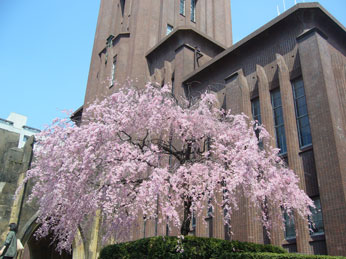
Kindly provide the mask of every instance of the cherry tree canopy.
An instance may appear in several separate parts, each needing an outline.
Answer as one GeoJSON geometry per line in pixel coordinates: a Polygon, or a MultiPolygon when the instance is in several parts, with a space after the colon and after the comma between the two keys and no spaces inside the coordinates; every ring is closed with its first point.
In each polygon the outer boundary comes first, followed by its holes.
{"type": "Polygon", "coordinates": [[[123,240],[137,221],[138,215],[143,215],[147,219],[153,219],[160,215],[159,219],[167,219],[170,224],[181,228],[181,234],[188,235],[192,213],[197,216],[204,212],[203,208],[217,204],[225,212],[225,223],[229,223],[233,212],[239,204],[239,193],[243,193],[252,205],[263,211],[260,216],[265,227],[270,230],[272,221],[265,209],[268,202],[277,206],[276,215],[282,220],[282,209],[289,213],[293,210],[306,219],[310,213],[309,206],[313,206],[311,200],[298,186],[299,180],[292,170],[288,169],[278,155],[278,150],[268,146],[268,134],[262,127],[258,139],[253,129],[254,122],[250,122],[245,115],[233,115],[228,111],[219,109],[214,94],[204,93],[197,102],[177,103],[168,86],[158,87],[149,84],[141,90],[130,87],[124,88],[103,100],[90,105],[83,114],[83,124],[77,127],[67,120],[57,120],[48,128],[39,134],[35,151],[35,158],[32,169],[28,171],[26,181],[32,178],[35,183],[29,201],[36,201],[39,206],[39,215],[38,222],[42,224],[37,233],[40,237],[52,232],[59,241],[58,249],[70,249],[77,229],[89,226],[90,220],[98,210],[102,216],[102,228],[106,239],[112,237],[119,241],[123,240]]]}

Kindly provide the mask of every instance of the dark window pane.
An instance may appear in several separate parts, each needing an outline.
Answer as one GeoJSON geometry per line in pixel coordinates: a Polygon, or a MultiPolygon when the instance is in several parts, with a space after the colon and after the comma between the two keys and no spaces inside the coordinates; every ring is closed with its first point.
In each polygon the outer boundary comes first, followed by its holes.
{"type": "Polygon", "coordinates": [[[185,0],[180,0],[180,14],[185,15],[185,0]]]}
{"type": "Polygon", "coordinates": [[[307,114],[307,108],[306,104],[305,97],[302,97],[296,100],[296,106],[297,116],[299,117],[303,116],[307,114]]]}
{"type": "Polygon", "coordinates": [[[260,125],[261,123],[261,118],[260,109],[260,105],[259,98],[257,98],[252,101],[252,112],[253,118],[256,122],[257,120],[260,125]]]}
{"type": "Polygon", "coordinates": [[[280,125],[284,123],[283,118],[282,109],[281,107],[276,109],[275,108],[274,113],[275,125],[280,125]]]}
{"type": "Polygon", "coordinates": [[[191,21],[195,22],[196,18],[195,16],[196,12],[196,0],[191,0],[191,21]]]}
{"type": "Polygon", "coordinates": [[[288,239],[295,238],[296,236],[295,229],[295,225],[293,216],[289,217],[285,211],[284,215],[285,225],[285,238],[288,239]]]}
{"type": "Polygon", "coordinates": [[[284,126],[283,113],[281,103],[281,99],[280,90],[278,89],[271,93],[272,104],[273,108],[274,124],[276,135],[276,137],[277,147],[280,148],[280,153],[284,153],[287,151],[285,133],[284,126]]]}
{"type": "Polygon", "coordinates": [[[117,65],[117,56],[114,56],[113,59],[112,68],[111,81],[111,85],[109,86],[113,86],[115,82],[115,76],[117,65]]]}
{"type": "Polygon", "coordinates": [[[313,232],[311,233],[312,235],[317,234],[323,234],[324,232],[324,227],[322,215],[322,211],[321,207],[320,200],[319,198],[315,198],[314,200],[313,198],[314,204],[316,208],[312,209],[311,210],[312,213],[311,220],[313,224],[312,227],[313,232]]]}
{"type": "Polygon", "coordinates": [[[172,25],[168,24],[167,25],[166,35],[170,34],[173,30],[174,29],[172,25]]]}
{"type": "Polygon", "coordinates": [[[121,10],[122,16],[124,16],[125,6],[125,0],[120,0],[121,10]]]}
{"type": "Polygon", "coordinates": [[[294,82],[293,81],[294,90],[295,98],[299,98],[300,97],[305,96],[303,85],[303,81],[302,80],[298,80],[294,82]]]}
{"type": "Polygon", "coordinates": [[[276,91],[274,92],[273,93],[273,108],[275,108],[281,106],[281,100],[280,91],[276,91]]]}
{"type": "Polygon", "coordinates": [[[301,128],[306,128],[306,127],[310,128],[309,125],[309,121],[307,116],[306,116],[299,118],[299,123],[301,128]]]}
{"type": "Polygon", "coordinates": [[[281,127],[277,127],[276,129],[277,145],[279,149],[280,147],[280,153],[284,153],[287,152],[286,141],[285,135],[285,131],[284,126],[279,126],[281,127]]]}
{"type": "Polygon", "coordinates": [[[297,125],[299,138],[299,142],[301,147],[312,143],[309,123],[308,114],[305,95],[304,88],[303,80],[300,77],[300,79],[293,81],[292,84],[294,95],[294,101],[297,121],[297,125]]]}
{"type": "MultiPolygon", "coordinates": [[[[302,146],[304,146],[310,144],[312,140],[311,137],[310,131],[310,127],[308,123],[307,124],[307,125],[303,127],[300,128],[301,145],[302,146]]],[[[307,117],[303,117],[302,119],[307,119],[307,117]]]]}

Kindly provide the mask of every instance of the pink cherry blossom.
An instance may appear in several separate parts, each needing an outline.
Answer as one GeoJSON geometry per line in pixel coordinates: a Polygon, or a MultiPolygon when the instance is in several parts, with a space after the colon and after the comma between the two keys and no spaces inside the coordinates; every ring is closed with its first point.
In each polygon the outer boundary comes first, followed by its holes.
{"type": "Polygon", "coordinates": [[[158,218],[158,214],[172,225],[180,228],[183,236],[189,233],[192,214],[200,216],[206,207],[217,206],[225,212],[225,223],[230,222],[233,212],[238,208],[240,193],[244,193],[253,206],[264,212],[259,217],[268,231],[271,227],[273,216],[269,218],[265,211],[266,203],[276,204],[277,208],[271,215],[281,219],[282,227],[282,209],[290,212],[295,211],[302,217],[307,219],[312,202],[298,186],[299,180],[278,156],[278,149],[268,146],[270,136],[263,127],[258,140],[253,129],[253,123],[243,114],[233,115],[228,111],[218,109],[217,100],[212,93],[204,93],[198,101],[178,103],[172,94],[169,86],[159,87],[149,84],[140,90],[130,87],[123,88],[101,101],[91,104],[83,114],[82,124],[78,127],[66,119],[59,119],[39,134],[35,150],[35,157],[32,169],[27,172],[26,181],[31,179],[35,182],[29,201],[37,202],[39,209],[38,221],[41,225],[37,233],[40,238],[52,232],[59,242],[58,249],[70,249],[78,228],[88,228],[95,213],[100,209],[102,217],[101,228],[105,239],[113,238],[117,241],[128,240],[130,231],[136,224],[138,215],[143,215],[146,220],[158,218]],[[263,147],[259,146],[259,141],[263,141],[263,147]]]}

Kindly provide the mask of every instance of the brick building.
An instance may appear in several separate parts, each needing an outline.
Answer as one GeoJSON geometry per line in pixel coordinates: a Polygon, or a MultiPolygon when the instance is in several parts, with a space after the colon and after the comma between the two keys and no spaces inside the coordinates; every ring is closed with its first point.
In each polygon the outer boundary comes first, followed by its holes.
{"type": "MultiPolygon", "coordinates": [[[[236,113],[243,112],[264,124],[273,137],[272,145],[280,148],[282,156],[300,178],[300,185],[314,201],[317,208],[313,215],[315,226],[314,232],[310,233],[300,218],[287,222],[285,231],[275,230],[269,242],[263,232],[263,228],[254,218],[255,213],[244,198],[244,204],[232,219],[232,238],[227,235],[221,219],[222,215],[215,213],[215,218],[197,218],[194,227],[196,235],[263,243],[271,243],[282,246],[293,252],[338,255],[346,255],[346,113],[346,29],[317,3],[298,4],[232,46],[230,0],[172,0],[166,1],[140,0],[102,0],[100,8],[84,105],[74,113],[72,119],[79,123],[82,117],[83,108],[96,98],[101,98],[112,93],[129,78],[134,80],[134,84],[143,85],[148,81],[154,81],[161,84],[170,83],[177,98],[197,97],[206,90],[215,91],[223,107],[236,113]],[[208,220],[207,226],[201,223],[208,220]]],[[[98,219],[96,219],[91,233],[79,233],[73,246],[73,258],[96,258],[99,249],[98,234],[98,219]]],[[[19,235],[30,253],[40,246],[29,242],[35,227],[35,213],[29,219],[21,221],[19,235]]],[[[155,222],[147,222],[136,231],[135,238],[156,235],[167,235],[166,228],[155,226],[155,222]]],[[[25,215],[26,207],[17,209],[25,215]]]]}
{"type": "MultiPolygon", "coordinates": [[[[300,178],[300,185],[314,201],[316,206],[313,217],[315,224],[314,232],[310,233],[302,220],[297,218],[295,222],[287,221],[285,232],[275,231],[270,242],[284,247],[293,252],[339,255],[346,255],[346,145],[345,133],[346,119],[346,29],[317,3],[298,4],[232,46],[232,34],[230,8],[230,0],[206,1],[163,1],[159,4],[149,0],[137,1],[103,1],[101,4],[84,106],[95,98],[110,94],[128,78],[137,79],[139,86],[150,80],[161,84],[172,83],[175,96],[185,98],[196,97],[206,90],[214,91],[225,108],[237,113],[243,112],[264,124],[273,137],[272,145],[280,148],[281,155],[300,178]]],[[[263,243],[269,242],[265,236],[262,227],[254,219],[254,211],[247,207],[244,199],[244,206],[232,219],[233,239],[263,243]]],[[[195,235],[227,238],[221,220],[216,217],[210,220],[207,228],[201,223],[205,218],[197,219],[195,235]]],[[[138,231],[138,238],[144,235],[153,235],[153,224],[138,231]]]]}

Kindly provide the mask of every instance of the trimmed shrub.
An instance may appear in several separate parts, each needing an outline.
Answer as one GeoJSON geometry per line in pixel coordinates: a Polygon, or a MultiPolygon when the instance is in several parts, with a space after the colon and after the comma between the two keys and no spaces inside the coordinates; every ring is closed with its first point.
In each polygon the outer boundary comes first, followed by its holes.
{"type": "Polygon", "coordinates": [[[100,254],[100,259],[107,259],[124,258],[122,259],[139,258],[143,259],[150,258],[228,258],[233,258],[223,256],[229,256],[234,253],[253,252],[267,252],[281,254],[288,252],[282,248],[271,245],[264,245],[245,242],[233,241],[229,241],[212,238],[205,238],[190,236],[188,236],[183,239],[179,239],[176,237],[157,237],[147,238],[129,242],[112,245],[103,248],[100,254]],[[181,242],[180,246],[178,242],[181,242]]]}
{"type": "Polygon", "coordinates": [[[346,258],[346,257],[338,256],[315,255],[307,255],[291,253],[282,254],[268,253],[251,253],[245,252],[243,253],[225,253],[219,258],[222,259],[230,259],[228,258],[235,259],[337,259],[346,258]]]}

